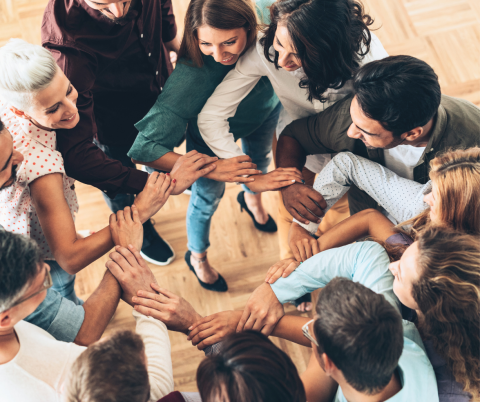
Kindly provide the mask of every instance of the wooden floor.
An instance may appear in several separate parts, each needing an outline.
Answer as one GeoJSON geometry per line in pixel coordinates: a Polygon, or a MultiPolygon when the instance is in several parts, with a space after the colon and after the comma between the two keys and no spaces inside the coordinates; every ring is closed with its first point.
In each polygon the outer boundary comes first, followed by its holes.
{"type": "MultiPolygon", "coordinates": [[[[228,183],[226,192],[213,219],[209,257],[214,266],[222,273],[229,285],[229,292],[224,294],[209,292],[201,288],[183,260],[187,242],[185,224],[185,218],[189,197],[185,195],[172,197],[155,217],[157,231],[175,248],[176,260],[166,268],[150,265],[159,283],[174,292],[183,296],[194,305],[200,314],[205,315],[228,309],[242,309],[249,295],[262,281],[267,268],[278,259],[277,235],[261,233],[255,230],[248,215],[241,213],[235,198],[240,187],[228,183]]],[[[376,33],[390,55],[409,54],[424,60],[432,66],[439,75],[443,93],[467,99],[480,106],[480,2],[476,0],[368,0],[363,3],[375,20],[376,33]]],[[[0,0],[0,46],[12,37],[20,37],[35,44],[40,42],[39,30],[46,0],[0,0]]],[[[186,391],[195,390],[195,371],[204,354],[190,345],[183,334],[171,333],[172,356],[176,389],[186,391]]],[[[77,229],[100,230],[108,221],[109,212],[100,192],[94,188],[77,183],[77,192],[80,202],[80,212],[77,218],[77,229]]],[[[103,257],[77,275],[76,290],[80,297],[87,298],[100,282],[107,257],[103,257]]],[[[282,340],[272,339],[292,357],[300,372],[304,370],[310,354],[308,349],[282,340]]],[[[113,319],[107,329],[107,333],[120,328],[134,328],[134,323],[129,306],[121,302],[113,319]]],[[[187,0],[173,0],[178,25],[182,26],[187,0]]],[[[277,194],[268,192],[264,197],[266,206],[272,217],[276,216],[277,194]]],[[[296,310],[291,306],[286,307],[287,314],[296,314],[296,310]]]]}

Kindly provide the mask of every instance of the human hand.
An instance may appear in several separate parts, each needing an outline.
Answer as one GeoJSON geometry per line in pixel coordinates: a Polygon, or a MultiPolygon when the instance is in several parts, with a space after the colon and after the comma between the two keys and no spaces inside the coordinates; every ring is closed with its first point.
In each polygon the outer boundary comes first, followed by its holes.
{"type": "Polygon", "coordinates": [[[235,333],[236,328],[242,314],[242,311],[223,311],[203,318],[194,323],[189,329],[191,331],[187,339],[200,350],[201,350],[222,340],[229,335],[235,333]]]}
{"type": "Polygon", "coordinates": [[[176,184],[176,179],[171,179],[169,174],[154,172],[150,174],[143,191],[136,196],[134,203],[137,207],[139,211],[140,219],[142,223],[146,222],[147,220],[161,209],[174,189],[176,184]]]}
{"type": "Polygon", "coordinates": [[[136,206],[132,204],[132,207],[127,207],[123,210],[117,211],[117,214],[110,214],[109,224],[112,238],[115,244],[116,245],[126,247],[131,243],[137,249],[141,249],[143,242],[143,227],[139,217],[139,213],[136,206]]]}
{"type": "Polygon", "coordinates": [[[110,259],[105,265],[115,277],[119,283],[123,290],[122,299],[133,307],[132,298],[137,295],[138,290],[151,291],[151,284],[157,282],[152,272],[140,254],[139,251],[130,244],[127,248],[119,246],[115,246],[115,251],[109,254],[110,259]]]}
{"type": "Polygon", "coordinates": [[[283,201],[286,208],[294,218],[303,223],[307,224],[311,223],[309,221],[320,223],[322,220],[318,219],[324,215],[323,209],[327,208],[327,205],[322,195],[310,186],[302,184],[295,183],[292,185],[281,189],[283,201]]]}
{"type": "Polygon", "coordinates": [[[256,192],[272,191],[280,189],[280,188],[292,185],[296,181],[301,183],[303,179],[301,172],[295,168],[278,168],[266,174],[261,174],[253,176],[256,181],[246,184],[251,191],[256,192]]]}
{"type": "Polygon", "coordinates": [[[236,329],[237,332],[253,329],[254,330],[259,331],[268,336],[273,330],[277,323],[284,314],[283,306],[278,300],[270,285],[266,283],[263,283],[253,292],[248,301],[236,329]]]}
{"type": "Polygon", "coordinates": [[[197,179],[206,175],[215,170],[217,166],[214,162],[218,162],[218,157],[212,157],[202,154],[195,150],[193,150],[179,157],[175,163],[170,173],[171,177],[176,180],[176,185],[172,194],[177,195],[182,193],[194,183],[197,179]]]}
{"type": "Polygon", "coordinates": [[[150,316],[164,322],[169,330],[186,333],[191,325],[202,318],[195,310],[189,302],[169,291],[160,287],[157,283],[151,283],[151,287],[156,293],[144,290],[139,290],[136,297],[133,297],[134,306],[135,310],[147,316],[150,316]]]}
{"type": "Polygon", "coordinates": [[[276,282],[276,280],[282,277],[284,278],[289,276],[301,263],[293,259],[289,258],[280,261],[275,264],[271,266],[267,273],[265,280],[266,283],[272,284],[276,282]]]}
{"type": "Polygon", "coordinates": [[[262,172],[256,169],[256,165],[251,162],[251,158],[247,155],[240,156],[227,159],[220,159],[214,164],[217,166],[215,170],[204,176],[207,178],[218,181],[227,182],[238,182],[247,183],[255,181],[255,179],[251,177],[243,177],[246,176],[261,174],[262,172]]]}
{"type": "Polygon", "coordinates": [[[296,261],[301,262],[305,261],[309,258],[319,253],[320,249],[318,241],[305,229],[299,225],[295,222],[293,222],[290,228],[288,235],[288,242],[296,260],[296,261]]]}

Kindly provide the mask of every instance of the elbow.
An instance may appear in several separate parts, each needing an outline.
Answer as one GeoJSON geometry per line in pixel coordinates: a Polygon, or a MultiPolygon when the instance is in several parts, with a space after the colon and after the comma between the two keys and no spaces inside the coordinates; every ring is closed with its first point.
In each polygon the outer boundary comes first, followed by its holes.
{"type": "Polygon", "coordinates": [[[80,346],[84,346],[87,347],[96,342],[100,339],[102,334],[97,335],[93,333],[96,331],[85,331],[80,330],[76,337],[74,341],[74,343],[80,346]]]}
{"type": "Polygon", "coordinates": [[[71,275],[74,275],[84,268],[83,264],[81,264],[81,263],[76,256],[63,256],[55,259],[57,262],[64,271],[71,275]]]}

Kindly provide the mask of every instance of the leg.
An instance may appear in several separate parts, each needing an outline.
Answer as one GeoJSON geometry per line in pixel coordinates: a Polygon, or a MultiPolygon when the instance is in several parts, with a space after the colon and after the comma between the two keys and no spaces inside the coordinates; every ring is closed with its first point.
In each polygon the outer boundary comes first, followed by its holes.
{"type": "Polygon", "coordinates": [[[211,220],[225,191],[225,183],[201,177],[192,185],[192,192],[187,212],[187,218],[186,222],[188,242],[188,248],[191,252],[192,257],[190,261],[199,279],[208,284],[213,284],[218,278],[218,274],[211,266],[206,258],[206,251],[210,245],[209,238],[211,220]]]}
{"type": "MultiPolygon", "coordinates": [[[[242,139],[242,148],[243,152],[252,158],[252,162],[257,165],[257,169],[261,170],[265,175],[271,162],[272,140],[275,136],[275,130],[282,107],[280,102],[260,127],[252,134],[242,139]]],[[[261,201],[261,194],[253,193],[247,186],[242,185],[245,192],[245,201],[248,208],[254,216],[256,222],[263,225],[268,221],[268,214],[265,210],[261,201]]]]}

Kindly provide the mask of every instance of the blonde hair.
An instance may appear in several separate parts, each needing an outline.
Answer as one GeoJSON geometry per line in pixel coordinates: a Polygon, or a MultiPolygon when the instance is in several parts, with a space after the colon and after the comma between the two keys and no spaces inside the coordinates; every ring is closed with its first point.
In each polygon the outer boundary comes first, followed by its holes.
{"type": "MultiPolygon", "coordinates": [[[[474,147],[467,149],[449,150],[433,159],[430,163],[430,178],[436,186],[439,196],[437,201],[439,206],[438,210],[439,220],[445,225],[459,231],[469,234],[480,235],[480,147],[474,147]]],[[[414,239],[420,230],[430,223],[430,208],[415,217],[398,225],[397,229],[406,233],[414,239]],[[407,231],[402,227],[411,226],[407,231]]]]}
{"type": "Polygon", "coordinates": [[[470,235],[447,228],[441,228],[430,226],[423,230],[418,236],[419,255],[418,260],[420,279],[413,285],[412,294],[424,317],[418,322],[424,338],[431,338],[435,349],[445,360],[456,381],[463,385],[464,391],[470,393],[473,401],[480,401],[480,273],[479,263],[480,259],[480,242],[478,236],[470,235]]]}

